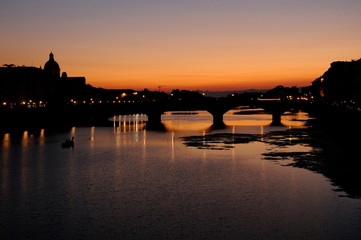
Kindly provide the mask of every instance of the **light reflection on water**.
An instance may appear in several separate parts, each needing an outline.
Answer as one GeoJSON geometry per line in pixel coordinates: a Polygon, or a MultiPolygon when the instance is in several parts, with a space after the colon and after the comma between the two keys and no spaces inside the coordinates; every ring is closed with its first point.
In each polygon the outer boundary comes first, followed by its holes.
{"type": "MultiPolygon", "coordinates": [[[[0,160],[1,178],[0,213],[1,239],[41,238],[46,239],[254,239],[359,239],[361,226],[360,200],[339,197],[330,184],[323,176],[303,169],[282,166],[274,162],[262,160],[262,154],[276,147],[262,141],[254,141],[241,144],[231,143],[228,151],[211,150],[206,148],[199,149],[185,146],[182,137],[201,136],[206,146],[206,134],[258,134],[262,136],[271,131],[283,131],[290,128],[301,127],[307,116],[302,113],[283,117],[284,127],[270,127],[271,117],[267,115],[233,115],[229,113],[225,117],[226,129],[210,130],[212,117],[202,111],[195,115],[165,114],[162,119],[167,131],[161,132],[146,130],[146,117],[141,115],[115,116],[113,128],[95,127],[86,128],[74,127],[64,132],[52,132],[45,130],[30,130],[19,133],[7,133],[0,135],[0,160]],[[61,141],[75,136],[75,147],[67,149],[60,148],[61,141]]],[[[282,151],[311,151],[310,146],[296,145],[283,147],[282,151]]]]}

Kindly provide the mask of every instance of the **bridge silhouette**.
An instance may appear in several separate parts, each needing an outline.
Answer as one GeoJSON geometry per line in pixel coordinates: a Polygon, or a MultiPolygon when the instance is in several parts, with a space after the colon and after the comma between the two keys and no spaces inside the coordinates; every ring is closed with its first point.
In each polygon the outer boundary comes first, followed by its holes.
{"type": "MultiPolygon", "coordinates": [[[[272,115],[272,120],[271,125],[276,126],[282,125],[281,120],[281,116],[287,111],[297,106],[294,102],[277,99],[266,99],[244,100],[229,98],[204,98],[206,99],[190,100],[167,100],[163,101],[141,102],[114,104],[108,104],[96,105],[87,107],[87,111],[91,113],[93,117],[104,120],[116,115],[129,114],[145,114],[148,118],[147,127],[152,128],[152,127],[157,128],[161,123],[161,116],[168,111],[187,111],[204,110],[210,113],[213,118],[213,128],[221,128],[225,126],[223,119],[223,115],[230,110],[240,106],[250,106],[250,108],[262,108],[268,113],[272,115]]],[[[78,109],[78,114],[85,110],[78,109]]]]}
{"type": "Polygon", "coordinates": [[[53,105],[42,108],[32,108],[10,109],[1,110],[2,116],[0,122],[2,127],[15,127],[19,126],[42,127],[91,126],[99,125],[110,126],[109,118],[119,115],[132,114],[145,114],[148,119],[146,127],[152,129],[162,128],[161,115],[168,111],[189,111],[204,110],[209,112],[213,118],[212,128],[221,128],[225,127],[223,119],[223,115],[230,110],[240,106],[249,106],[249,108],[262,108],[268,113],[272,115],[272,121],[270,125],[277,126],[282,125],[281,120],[282,114],[294,108],[300,109],[300,102],[294,101],[275,99],[239,98],[235,97],[215,98],[206,97],[204,98],[192,98],[180,100],[178,99],[167,99],[147,101],[131,101],[119,103],[107,102],[92,104],[65,104],[53,105]]]}

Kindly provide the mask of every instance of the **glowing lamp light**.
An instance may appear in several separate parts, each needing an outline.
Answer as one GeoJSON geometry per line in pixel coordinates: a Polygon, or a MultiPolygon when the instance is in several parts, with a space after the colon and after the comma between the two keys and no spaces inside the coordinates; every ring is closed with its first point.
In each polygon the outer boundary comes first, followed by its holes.
{"type": "Polygon", "coordinates": [[[122,93],[121,96],[122,97],[126,97],[128,95],[126,93],[122,93]]]}

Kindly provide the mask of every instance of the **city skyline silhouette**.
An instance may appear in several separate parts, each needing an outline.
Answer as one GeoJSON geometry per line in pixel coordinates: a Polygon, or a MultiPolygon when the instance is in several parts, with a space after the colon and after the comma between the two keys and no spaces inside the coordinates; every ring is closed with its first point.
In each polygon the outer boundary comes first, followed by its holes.
{"type": "Polygon", "coordinates": [[[0,239],[60,239],[172,239],[176,240],[213,239],[301,239],[361,239],[361,185],[359,140],[361,129],[361,0],[156,0],[17,0],[0,2],[0,204],[0,239]]]}

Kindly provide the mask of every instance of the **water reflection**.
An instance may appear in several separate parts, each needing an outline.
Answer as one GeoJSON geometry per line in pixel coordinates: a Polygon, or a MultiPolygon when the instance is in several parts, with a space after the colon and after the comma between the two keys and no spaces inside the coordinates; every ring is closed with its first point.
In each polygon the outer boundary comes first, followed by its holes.
{"type": "Polygon", "coordinates": [[[306,160],[318,160],[305,155],[322,148],[312,141],[318,139],[305,128],[299,128],[291,123],[301,124],[303,115],[288,116],[290,124],[280,127],[262,125],[265,116],[226,115],[227,129],[210,131],[211,115],[189,114],[185,116],[168,114],[162,119],[167,132],[149,131],[145,126],[145,119],[139,115],[116,116],[113,120],[113,127],[75,127],[69,130],[55,133],[45,129],[25,132],[18,134],[8,133],[0,135],[1,194],[0,222],[5,239],[20,239],[41,237],[45,239],[112,239],[121,237],[125,239],[234,239],[287,239],[302,239],[306,236],[316,239],[358,239],[360,235],[359,211],[355,211],[361,204],[353,199],[338,197],[323,176],[299,168],[283,167],[273,161],[286,165],[302,157],[306,160]],[[61,149],[60,143],[70,136],[75,136],[76,144],[74,149],[61,149]],[[250,121],[255,125],[249,126],[250,121]]]}
{"type": "Polygon", "coordinates": [[[28,131],[24,131],[23,133],[22,140],[22,147],[24,148],[21,148],[25,151],[29,144],[29,133],[28,131]]]}
{"type": "Polygon", "coordinates": [[[45,129],[41,129],[40,131],[39,138],[39,145],[42,147],[44,147],[45,143],[45,129]]]}
{"type": "MultiPolygon", "coordinates": [[[[238,110],[231,110],[224,115],[224,125],[220,126],[214,126],[213,124],[212,115],[205,111],[197,111],[179,112],[175,111],[171,112],[167,112],[162,115],[162,122],[154,125],[147,124],[147,116],[143,114],[121,115],[113,116],[112,120],[115,133],[116,132],[136,132],[143,131],[145,127],[147,130],[164,131],[173,131],[177,132],[188,131],[202,131],[204,130],[209,131],[228,128],[239,127],[260,126],[261,128],[270,126],[272,119],[272,115],[268,114],[241,114],[243,115],[235,114],[238,110]]],[[[300,127],[304,125],[305,121],[309,118],[307,114],[302,112],[299,112],[295,114],[288,113],[282,116],[282,122],[285,126],[280,126],[280,129],[290,126],[295,127],[300,127]]]]}
{"type": "MultiPolygon", "coordinates": [[[[168,131],[199,131],[206,130],[210,131],[220,129],[234,128],[235,126],[239,130],[241,130],[243,126],[245,130],[251,126],[257,128],[258,125],[261,128],[265,128],[265,132],[271,129],[276,129],[270,125],[272,121],[272,115],[268,114],[241,114],[243,115],[235,114],[238,110],[231,110],[224,115],[224,123],[221,127],[217,126],[213,126],[212,116],[208,112],[202,111],[195,111],[191,113],[193,114],[182,115],[178,112],[169,112],[165,113],[162,117],[162,122],[168,131]]],[[[283,126],[276,127],[280,130],[283,129],[287,129],[287,127],[300,127],[304,126],[305,122],[309,117],[307,113],[301,112],[294,113],[296,114],[288,113],[282,116],[282,120],[283,126]]]]}
{"type": "Polygon", "coordinates": [[[146,115],[142,114],[134,114],[130,115],[122,115],[114,116],[113,119],[113,125],[115,132],[124,132],[122,133],[131,132],[138,132],[144,129],[147,119],[146,115]]]}
{"type": "Polygon", "coordinates": [[[3,135],[2,146],[5,150],[6,149],[9,147],[10,147],[11,142],[10,141],[10,133],[6,133],[3,135]]]}
{"type": "Polygon", "coordinates": [[[173,162],[175,159],[175,134],[173,130],[171,133],[171,161],[173,162]]]}
{"type": "MultiPolygon", "coordinates": [[[[11,143],[10,134],[8,133],[3,134],[2,143],[0,154],[1,152],[0,158],[1,162],[0,163],[0,169],[5,169],[9,168],[9,163],[11,158],[11,154],[10,149],[11,143]]],[[[1,185],[2,193],[6,198],[7,194],[7,191],[9,183],[8,182],[8,174],[4,173],[2,174],[1,175],[1,185]]]]}

